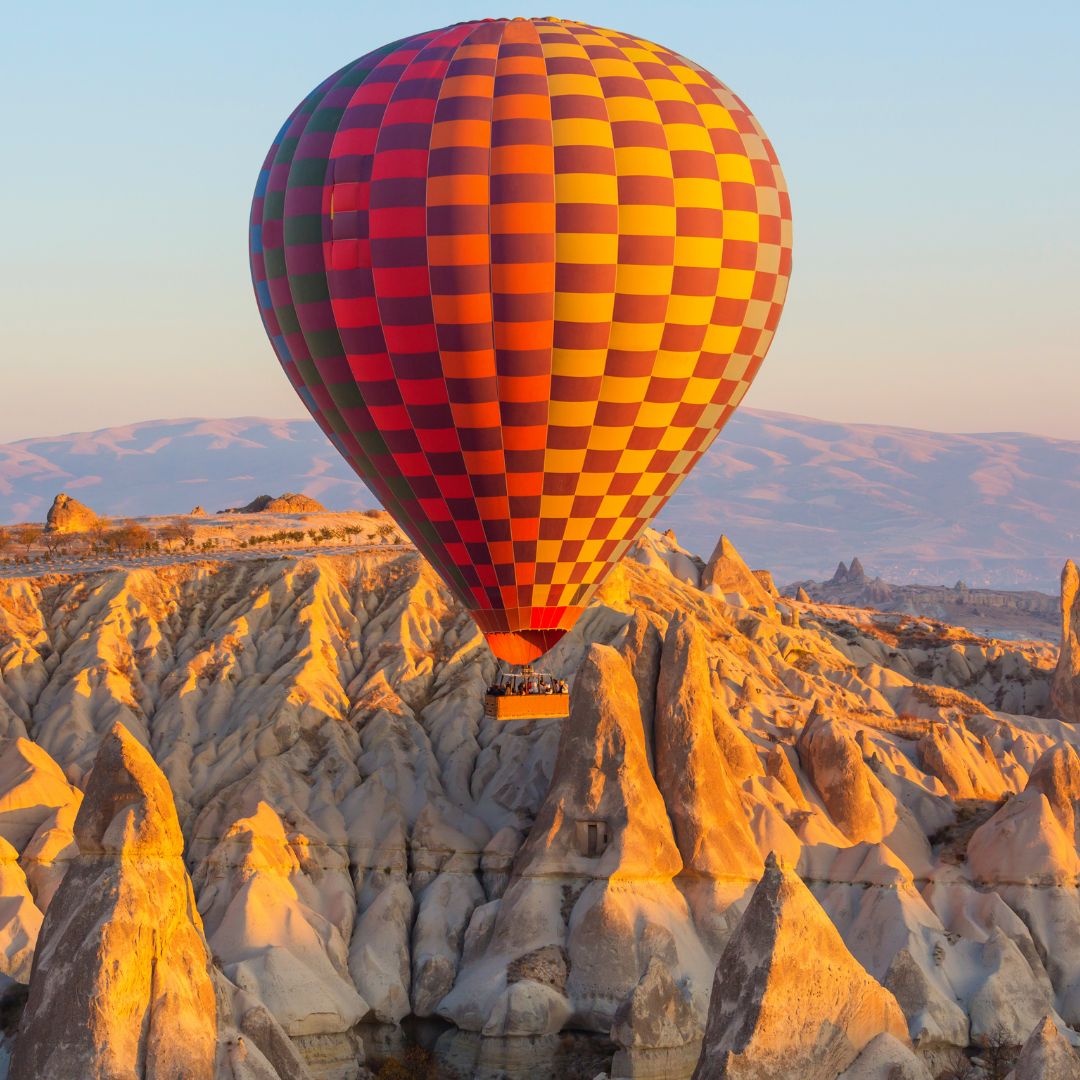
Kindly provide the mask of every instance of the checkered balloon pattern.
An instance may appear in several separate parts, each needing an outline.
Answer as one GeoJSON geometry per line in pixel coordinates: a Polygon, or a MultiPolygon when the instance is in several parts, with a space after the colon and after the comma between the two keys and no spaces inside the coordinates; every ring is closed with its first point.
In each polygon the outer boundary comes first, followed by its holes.
{"type": "Polygon", "coordinates": [[[761,364],[780,318],[791,264],[790,203],[774,150],[748,108],[707,70],[661,46],[618,32],[560,19],[470,21],[413,36],[370,52],[326,79],[293,112],[274,141],[258,179],[249,229],[252,276],[264,325],[286,374],[322,429],[471,613],[497,656],[513,663],[531,662],[545,652],[571,627],[601,582],[670,497],[736,408],[761,364]]]}

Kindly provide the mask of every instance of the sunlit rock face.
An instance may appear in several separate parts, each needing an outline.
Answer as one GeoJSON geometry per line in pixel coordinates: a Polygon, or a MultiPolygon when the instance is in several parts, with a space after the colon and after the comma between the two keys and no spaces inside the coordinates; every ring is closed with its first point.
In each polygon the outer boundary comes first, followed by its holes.
{"type": "Polygon", "coordinates": [[[46,530],[53,533],[76,533],[84,531],[93,525],[97,519],[97,515],[87,506],[64,493],[60,493],[55,498],[47,514],[46,530]]]}
{"type": "MultiPolygon", "coordinates": [[[[612,1040],[612,1074],[687,1079],[698,1054],[717,969],[773,851],[797,874],[859,968],[903,1011],[905,1035],[890,1020],[845,1067],[852,1078],[883,1075],[892,1067],[923,1080],[905,1040],[931,1065],[953,1047],[981,1046],[999,1024],[1021,1043],[1046,1014],[1066,1033],[1080,1024],[1080,904],[1075,773],[1079,730],[1045,714],[1058,651],[1043,644],[989,641],[915,617],[784,600],[722,544],[712,575],[742,582],[736,592],[706,584],[708,565],[656,533],[606,583],[595,603],[545,662],[573,683],[571,720],[501,723],[483,716],[483,692],[496,667],[469,618],[414,553],[366,551],[358,555],[201,564],[0,582],[0,973],[22,983],[64,914],[64,882],[86,862],[74,821],[117,720],[148,749],[170,787],[194,891],[192,927],[202,922],[217,996],[218,1075],[257,1076],[264,1059],[281,1077],[354,1052],[357,1022],[397,1023],[409,1016],[450,1018],[470,1038],[520,1062],[569,1029],[590,1031],[612,1040]]],[[[32,979],[34,996],[57,984],[43,958],[32,979]]]]}
{"type": "Polygon", "coordinates": [[[718,965],[703,1047],[693,1080],[765,1080],[772,1077],[797,1076],[806,1080],[831,1080],[855,1061],[863,1049],[881,1033],[908,1044],[907,1024],[896,1000],[850,954],[836,928],[798,876],[770,855],[763,876],[718,965]]]}
{"type": "Polygon", "coordinates": [[[1050,1016],[1045,1016],[1024,1043],[1012,1073],[1011,1080],[1080,1080],[1080,1059],[1062,1034],[1057,1025],[1050,1016]]]}
{"type": "Polygon", "coordinates": [[[736,605],[754,607],[766,612],[774,610],[773,597],[776,591],[774,585],[771,592],[747,565],[727,536],[721,536],[701,575],[701,584],[703,589],[736,605]]]}
{"type": "Polygon", "coordinates": [[[103,738],[73,830],[78,851],[50,904],[34,960],[30,995],[18,1034],[11,1074],[14,1080],[48,1077],[186,1076],[194,1080],[208,1080],[214,1075],[217,1021],[208,954],[182,858],[182,838],[168,783],[149,755],[120,724],[103,738]]]}
{"type": "Polygon", "coordinates": [[[1061,596],[1062,633],[1060,655],[1051,690],[1051,704],[1061,719],[1073,723],[1080,723],[1080,574],[1075,563],[1069,560],[1062,573],[1061,596]]]}

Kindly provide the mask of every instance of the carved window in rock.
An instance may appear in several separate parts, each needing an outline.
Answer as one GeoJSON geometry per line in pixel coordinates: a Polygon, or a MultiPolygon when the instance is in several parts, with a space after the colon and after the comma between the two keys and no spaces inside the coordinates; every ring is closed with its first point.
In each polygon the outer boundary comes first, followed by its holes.
{"type": "Polygon", "coordinates": [[[586,857],[597,858],[604,854],[611,839],[609,826],[606,821],[599,821],[579,820],[576,824],[576,843],[579,854],[586,857]]]}

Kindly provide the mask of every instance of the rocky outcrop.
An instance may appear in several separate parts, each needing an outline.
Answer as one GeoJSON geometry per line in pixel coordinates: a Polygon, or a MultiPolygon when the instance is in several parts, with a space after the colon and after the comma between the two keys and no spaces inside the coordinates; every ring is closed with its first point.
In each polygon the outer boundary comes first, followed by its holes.
{"type": "Polygon", "coordinates": [[[55,498],[48,512],[45,527],[48,532],[60,534],[78,533],[86,531],[97,521],[97,515],[87,506],[64,493],[59,493],[55,498]]]}
{"type": "Polygon", "coordinates": [[[282,514],[301,514],[325,512],[325,507],[316,500],[306,495],[294,493],[285,493],[277,497],[266,495],[258,496],[245,506],[229,508],[217,512],[224,514],[279,513],[282,514]]]}
{"type": "Polygon", "coordinates": [[[873,1039],[862,1051],[854,1063],[841,1074],[838,1080],[932,1080],[930,1071],[912,1049],[890,1034],[882,1033],[873,1039]]]}
{"type": "Polygon", "coordinates": [[[737,605],[773,610],[774,606],[772,597],[755,574],[748,566],[727,536],[722,534],[701,575],[701,588],[722,597],[737,605]]]}
{"type": "Polygon", "coordinates": [[[61,807],[78,805],[82,797],[78,789],[69,783],[58,765],[44,749],[27,739],[20,737],[3,741],[0,747],[0,835],[21,852],[41,825],[61,807]]]}
{"type": "Polygon", "coordinates": [[[207,939],[224,973],[235,985],[260,999],[289,1036],[346,1032],[368,1012],[368,1006],[355,990],[348,973],[348,941],[326,915],[327,901],[348,889],[348,868],[338,859],[338,880],[327,865],[334,857],[328,850],[311,851],[308,839],[301,834],[287,836],[280,817],[265,803],[260,801],[253,816],[236,821],[201,867],[197,882],[207,939]],[[318,885],[305,873],[300,859],[321,864],[318,885]]]}
{"type": "Polygon", "coordinates": [[[672,619],[664,641],[657,692],[654,732],[657,782],[672,821],[685,876],[756,882],[761,874],[762,860],[742,808],[734,776],[716,740],[713,723],[713,699],[708,662],[699,626],[691,617],[679,613],[672,619]]]}
{"type": "MultiPolygon", "coordinates": [[[[19,983],[28,983],[35,948],[41,927],[42,917],[32,898],[25,875],[18,861],[18,854],[8,841],[0,837],[0,975],[19,983]]],[[[0,986],[5,981],[0,977],[0,986]]]]}
{"type": "Polygon", "coordinates": [[[1080,1080],[1080,1059],[1062,1034],[1052,1017],[1047,1014],[1024,1042],[1009,1080],[1080,1080]]]}
{"type": "MultiPolygon", "coordinates": [[[[970,1045],[1002,1023],[1023,1039],[1052,1000],[1063,1021],[1080,1022],[1080,909],[1076,889],[1076,729],[1044,716],[1056,649],[1030,642],[996,642],[906,616],[798,604],[802,626],[697,586],[700,566],[670,538],[653,536],[646,563],[626,559],[545,666],[574,683],[572,721],[504,724],[483,716],[482,699],[495,667],[476,629],[415,553],[379,548],[347,556],[197,563],[0,581],[0,735],[0,833],[12,846],[1,853],[0,972],[25,978],[40,912],[51,912],[67,869],[82,861],[73,823],[101,739],[119,719],[153,752],[172,788],[205,930],[232,984],[219,992],[219,1050],[239,1079],[291,1044],[318,1066],[358,1058],[345,1028],[357,1014],[390,1025],[410,1015],[446,1015],[468,1030],[459,1034],[520,1057],[571,1041],[571,1030],[617,1031],[621,1069],[633,1075],[677,1066],[701,1036],[717,961],[761,872],[757,852],[776,850],[803,876],[859,964],[895,994],[922,1055],[970,1045]],[[944,778],[977,776],[993,756],[999,767],[1017,824],[981,835],[991,803],[950,794],[944,778]],[[934,725],[950,731],[933,759],[914,750],[934,725]],[[1034,880],[1019,872],[1047,851],[1034,880]],[[648,750],[663,737],[654,772],[648,750]]],[[[908,1068],[885,1038],[848,1068],[908,1068]]]]}
{"type": "Polygon", "coordinates": [[[863,1048],[883,1032],[908,1046],[907,1024],[897,1002],[851,955],[833,924],[801,880],[770,855],[763,876],[718,965],[701,1056],[693,1080],[763,1080],[797,1076],[802,1080],[831,1080],[855,1062],[863,1048]]]}
{"type": "Polygon", "coordinates": [[[826,581],[805,580],[789,584],[781,591],[801,599],[800,593],[816,603],[871,608],[882,611],[910,613],[974,629],[997,636],[1050,638],[1059,623],[1059,607],[1057,598],[1046,593],[1011,589],[969,588],[960,581],[955,586],[888,583],[879,577],[869,578],[855,559],[850,569],[841,561],[832,578],[826,581]]]}
{"type": "Polygon", "coordinates": [[[1070,559],[1063,570],[1061,584],[1061,642],[1059,658],[1055,671],[1051,691],[1052,707],[1061,719],[1071,723],[1080,723],[1080,574],[1075,563],[1070,559]]]}
{"type": "Polygon", "coordinates": [[[991,748],[967,736],[963,730],[941,724],[932,724],[929,733],[918,740],[917,749],[920,766],[925,772],[940,779],[949,795],[956,799],[997,800],[1008,786],[991,748]]]}
{"type": "Polygon", "coordinates": [[[657,955],[649,959],[644,974],[616,1012],[610,1036],[618,1048],[612,1063],[611,1080],[669,1075],[685,1075],[698,1056],[701,1033],[691,1000],[685,990],[674,982],[667,967],[657,955]]]}
{"type": "Polygon", "coordinates": [[[656,699],[654,730],[656,779],[668,811],[683,864],[681,879],[698,928],[717,952],[721,949],[731,927],[726,908],[741,898],[761,875],[761,856],[742,807],[737,783],[716,739],[713,720],[713,697],[709,666],[699,626],[693,618],[678,612],[671,621],[664,641],[656,699]]]}
{"type": "Polygon", "coordinates": [[[863,751],[851,728],[842,721],[826,719],[823,713],[812,713],[798,739],[797,750],[800,762],[838,828],[852,842],[886,843],[916,872],[928,862],[930,855],[929,846],[910,810],[888,789],[865,760],[863,751]]]}
{"type": "Polygon", "coordinates": [[[29,998],[22,1020],[11,1070],[12,1080],[37,1080],[42,1077],[90,1077],[183,1076],[195,1080],[211,1080],[214,1074],[217,1011],[209,970],[210,959],[183,859],[183,840],[167,781],[144,748],[119,724],[103,739],[74,828],[78,851],[49,908],[34,959],[29,998]]]}
{"type": "Polygon", "coordinates": [[[672,881],[682,866],[664,802],[647,763],[636,688],[624,659],[612,648],[594,644],[588,650],[572,688],[569,720],[562,728],[550,788],[518,857],[506,892],[496,904],[477,908],[466,936],[463,966],[452,992],[443,1000],[439,1012],[462,1027],[492,1035],[546,1035],[558,1030],[573,1016],[577,1027],[608,1032],[617,1008],[637,986],[653,954],[663,956],[679,978],[692,970],[699,983],[710,964],[698,943],[686,905],[672,881]],[[562,990],[554,979],[511,978],[511,972],[521,972],[521,958],[556,953],[564,948],[569,972],[562,990]]]}
{"type": "Polygon", "coordinates": [[[646,612],[638,610],[634,613],[627,625],[619,647],[629,666],[637,689],[639,707],[645,739],[645,746],[650,768],[654,766],[654,738],[653,734],[657,687],[659,679],[663,639],[661,631],[654,620],[646,612]]]}
{"type": "Polygon", "coordinates": [[[1070,745],[1058,744],[1047,750],[1034,766],[1025,790],[1018,796],[1010,800],[974,832],[967,846],[968,863],[977,881],[997,884],[1065,884],[1074,880],[1080,872],[1080,857],[1077,846],[1080,841],[1080,756],[1070,745]]]}

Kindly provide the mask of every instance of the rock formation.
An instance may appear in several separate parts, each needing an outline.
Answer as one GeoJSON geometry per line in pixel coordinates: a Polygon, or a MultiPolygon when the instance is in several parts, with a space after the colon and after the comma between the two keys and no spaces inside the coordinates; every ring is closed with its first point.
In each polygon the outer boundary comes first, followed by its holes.
{"type": "Polygon", "coordinates": [[[1075,563],[1069,560],[1062,573],[1061,594],[1061,640],[1059,660],[1055,671],[1051,693],[1052,706],[1061,719],[1071,723],[1080,723],[1080,574],[1075,563]]]}
{"type": "Polygon", "coordinates": [[[716,740],[713,723],[713,697],[709,668],[700,629],[693,618],[677,613],[671,621],[664,642],[657,689],[654,728],[656,779],[670,816],[683,865],[681,876],[699,929],[710,937],[714,948],[721,948],[729,930],[724,910],[761,877],[761,856],[742,808],[735,778],[716,740]]]}
{"type": "Polygon", "coordinates": [[[906,1045],[891,1034],[883,1033],[874,1038],[862,1051],[852,1065],[841,1073],[839,1080],[932,1080],[930,1071],[921,1059],[906,1045]]]}
{"type": "Polygon", "coordinates": [[[55,498],[48,512],[45,527],[48,532],[62,534],[84,532],[97,521],[97,515],[87,506],[64,493],[59,493],[55,498]]]}
{"type": "Polygon", "coordinates": [[[770,855],[763,877],[718,964],[704,1042],[693,1080],[762,1080],[797,1076],[802,1080],[831,1080],[855,1062],[863,1048],[883,1032],[907,1045],[907,1025],[896,999],[865,971],[848,951],[836,929],[801,880],[770,855]]]}
{"type": "Polygon", "coordinates": [[[1043,1018],[1024,1043],[1009,1080],[1080,1080],[1080,1059],[1060,1031],[1050,1015],[1043,1018]]]}
{"type": "Polygon", "coordinates": [[[444,999],[439,1012],[462,1027],[494,1035],[545,1035],[558,1031],[573,1014],[581,1027],[608,1032],[618,1005],[634,991],[653,955],[661,955],[682,974],[690,966],[699,978],[709,965],[694,937],[686,904],[672,882],[682,865],[663,800],[647,764],[636,688],[624,659],[613,649],[593,644],[577,674],[572,692],[569,722],[563,725],[550,788],[515,864],[509,885],[494,912],[478,907],[466,937],[466,961],[452,992],[444,999]],[[566,981],[512,976],[523,958],[530,958],[523,971],[533,972],[532,958],[565,948],[568,961],[566,981]],[[484,951],[471,963],[469,937],[486,939],[484,951]],[[681,938],[683,955],[676,960],[675,939],[681,938]]]}
{"type": "Polygon", "coordinates": [[[721,596],[735,604],[772,610],[774,606],[772,597],[743,559],[729,539],[722,535],[707,563],[701,577],[701,588],[721,596]]]}
{"type": "Polygon", "coordinates": [[[209,972],[209,957],[183,860],[183,842],[168,783],[149,755],[120,724],[102,742],[75,825],[78,853],[50,905],[34,960],[30,993],[19,1031],[11,1071],[12,1080],[36,1080],[43,1077],[183,1076],[196,1080],[213,1078],[217,1029],[214,993],[209,972]]]}
{"type": "Polygon", "coordinates": [[[653,733],[657,690],[660,671],[663,636],[655,621],[645,612],[640,610],[635,612],[627,624],[620,648],[630,668],[638,692],[638,705],[642,721],[647,758],[652,769],[654,761],[654,737],[653,733]]]}
{"type": "Polygon", "coordinates": [[[670,1074],[687,1075],[698,1055],[700,1040],[700,1031],[691,1000],[683,988],[675,983],[665,963],[657,956],[651,956],[640,980],[616,1011],[610,1037],[619,1048],[613,1059],[611,1073],[613,1080],[670,1074]]]}
{"type": "Polygon", "coordinates": [[[294,493],[285,493],[277,497],[266,495],[260,495],[244,506],[225,509],[217,512],[223,514],[244,514],[263,513],[300,514],[325,512],[325,507],[316,500],[306,495],[294,493]]]}
{"type": "Polygon", "coordinates": [[[970,588],[960,581],[954,586],[888,583],[879,577],[870,579],[856,559],[850,569],[842,561],[828,581],[803,580],[784,586],[783,593],[798,597],[801,592],[810,600],[819,603],[873,608],[923,616],[996,636],[1043,638],[1050,641],[1055,636],[1061,619],[1058,598],[1045,593],[1012,589],[970,588]]]}
{"type": "MultiPolygon", "coordinates": [[[[772,609],[700,584],[702,564],[669,537],[649,533],[637,559],[626,559],[545,664],[573,682],[571,722],[501,723],[483,716],[483,694],[495,667],[475,626],[415,553],[383,548],[336,556],[187,563],[0,580],[0,829],[0,974],[23,979],[43,925],[38,963],[56,969],[61,927],[73,902],[62,882],[87,871],[74,824],[102,740],[119,720],[154,756],[172,789],[201,918],[217,960],[218,1063],[224,1077],[299,1076],[296,1053],[319,1072],[356,1073],[355,1018],[395,1024],[410,1016],[446,1016],[462,1029],[435,1046],[482,1045],[469,1060],[531,1060],[538,1071],[583,1029],[614,1040],[621,1074],[687,1073],[704,1027],[718,954],[729,944],[767,852],[776,850],[807,884],[857,964],[895,995],[920,1056],[933,1063],[985,1043],[999,1024],[1020,1042],[1047,1012],[1063,1030],[1080,1022],[1080,904],[1077,898],[1078,729],[1046,716],[1057,649],[1031,641],[995,641],[908,615],[800,602],[795,626],[781,601],[772,609]]],[[[900,1036],[877,1035],[847,1067],[851,1078],[921,1077],[900,1036]]],[[[133,862],[118,855],[94,863],[129,882],[133,862]]]]}

